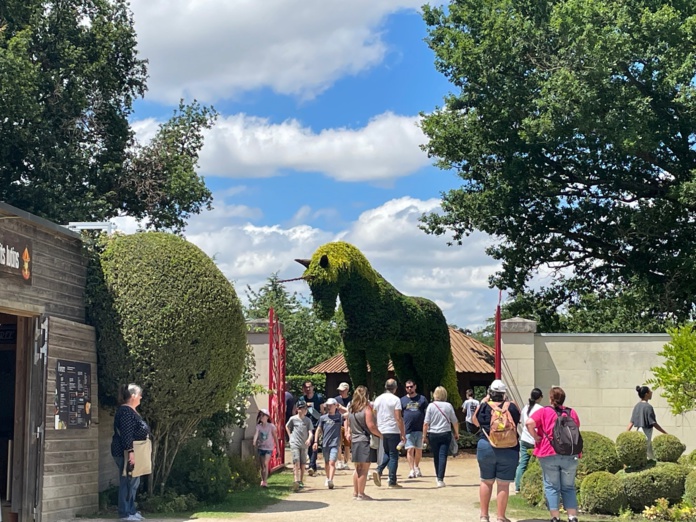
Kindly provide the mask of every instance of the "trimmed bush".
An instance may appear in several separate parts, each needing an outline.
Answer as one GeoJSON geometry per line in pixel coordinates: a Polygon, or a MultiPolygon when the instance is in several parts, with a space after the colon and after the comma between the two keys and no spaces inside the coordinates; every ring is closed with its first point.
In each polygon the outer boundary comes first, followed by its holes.
{"type": "Polygon", "coordinates": [[[666,463],[646,470],[621,475],[629,507],[636,512],[642,512],[645,508],[653,505],[660,498],[664,498],[673,503],[679,502],[684,493],[686,479],[689,469],[674,463],[666,463]]]}
{"type": "Polygon", "coordinates": [[[582,482],[579,498],[580,504],[583,509],[591,513],[596,513],[612,515],[618,515],[621,510],[628,506],[628,502],[626,496],[622,479],[611,473],[604,471],[600,471],[589,474],[582,482]]]}
{"type": "Polygon", "coordinates": [[[696,506],[696,470],[689,472],[685,481],[685,487],[684,500],[696,506]]]}
{"type": "Polygon", "coordinates": [[[532,458],[529,462],[527,469],[522,477],[521,484],[521,495],[531,506],[542,507],[545,505],[545,499],[543,487],[542,470],[538,459],[532,458]]]}
{"type": "Polygon", "coordinates": [[[687,455],[682,455],[678,460],[677,462],[682,465],[693,468],[696,467],[696,449],[689,454],[687,455]]]}
{"type": "Polygon", "coordinates": [[[664,462],[676,463],[681,455],[685,452],[686,446],[674,435],[663,434],[654,438],[652,441],[654,455],[657,461],[664,462]]]}
{"type": "Polygon", "coordinates": [[[617,456],[620,462],[628,468],[636,470],[643,468],[647,463],[647,439],[643,433],[636,431],[622,432],[617,438],[616,443],[617,456]]]}
{"type": "Polygon", "coordinates": [[[615,443],[609,438],[598,433],[589,431],[588,432],[582,431],[583,443],[583,449],[582,458],[578,460],[577,477],[583,478],[593,473],[600,471],[604,471],[614,474],[623,467],[618,457],[615,443]]]}
{"type": "Polygon", "coordinates": [[[234,481],[227,457],[215,455],[204,439],[194,439],[187,442],[177,454],[170,477],[170,486],[180,495],[194,495],[196,499],[202,502],[219,502],[224,500],[233,487],[234,481]]]}

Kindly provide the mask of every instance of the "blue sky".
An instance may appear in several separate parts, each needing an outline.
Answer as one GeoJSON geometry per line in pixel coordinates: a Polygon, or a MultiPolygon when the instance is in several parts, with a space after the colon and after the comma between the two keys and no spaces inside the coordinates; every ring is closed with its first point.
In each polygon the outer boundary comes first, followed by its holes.
{"type": "MultiPolygon", "coordinates": [[[[216,106],[221,118],[207,136],[199,167],[215,197],[214,210],[192,218],[186,236],[212,256],[243,297],[245,286],[258,287],[273,271],[289,279],[302,271],[291,259],[309,256],[323,242],[340,239],[350,241],[363,250],[375,268],[405,294],[429,297],[442,306],[449,322],[475,328],[493,314],[498,292],[487,288],[487,279],[498,267],[483,251],[492,239],[480,234],[472,235],[463,247],[447,247],[446,238],[429,236],[418,229],[418,216],[437,209],[440,193],[460,185],[455,173],[438,171],[418,146],[426,140],[417,125],[419,113],[435,109],[451,87],[434,68],[433,55],[423,40],[427,32],[418,10],[420,2],[409,0],[354,0],[348,4],[324,0],[205,0],[134,0],[132,4],[141,54],[150,61],[150,89],[145,99],[137,102],[133,123],[143,141],[171,114],[180,97],[216,106]]],[[[124,231],[135,226],[128,220],[118,221],[124,231]]],[[[300,281],[290,288],[308,294],[300,281]]]]}

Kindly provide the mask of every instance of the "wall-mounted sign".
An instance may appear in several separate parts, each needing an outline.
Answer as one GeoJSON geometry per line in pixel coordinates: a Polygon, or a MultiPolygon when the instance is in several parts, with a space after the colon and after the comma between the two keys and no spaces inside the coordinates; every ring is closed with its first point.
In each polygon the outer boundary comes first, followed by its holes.
{"type": "Polygon", "coordinates": [[[55,430],[88,428],[91,423],[91,365],[86,363],[57,360],[55,407],[55,430]]]}
{"type": "Polygon", "coordinates": [[[17,325],[13,323],[11,324],[0,324],[0,345],[16,345],[17,335],[17,325]]]}
{"type": "Polygon", "coordinates": [[[32,241],[24,237],[2,231],[0,231],[0,276],[10,277],[29,285],[32,285],[33,259],[33,254],[32,241]]]}

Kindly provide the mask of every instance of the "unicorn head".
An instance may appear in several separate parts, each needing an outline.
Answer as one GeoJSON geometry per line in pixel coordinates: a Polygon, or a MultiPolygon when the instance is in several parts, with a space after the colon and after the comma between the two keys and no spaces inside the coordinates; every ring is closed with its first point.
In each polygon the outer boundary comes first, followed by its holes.
{"type": "Polygon", "coordinates": [[[376,279],[376,274],[367,260],[359,250],[351,244],[339,241],[325,244],[318,248],[311,259],[295,259],[298,263],[302,264],[306,269],[302,277],[308,282],[312,294],[315,311],[320,319],[329,320],[334,314],[339,293],[349,286],[364,283],[374,283],[376,279]]]}

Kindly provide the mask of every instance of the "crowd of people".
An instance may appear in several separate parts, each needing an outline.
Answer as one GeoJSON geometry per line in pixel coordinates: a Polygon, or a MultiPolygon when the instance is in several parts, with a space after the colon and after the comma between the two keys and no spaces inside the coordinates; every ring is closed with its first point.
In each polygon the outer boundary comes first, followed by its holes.
{"type": "MultiPolygon", "coordinates": [[[[442,386],[434,390],[431,402],[417,391],[417,384],[411,380],[405,382],[405,396],[398,398],[396,380],[390,379],[385,382],[384,392],[371,403],[366,386],[357,386],[351,398],[348,383],[340,383],[336,397],[327,399],[315,391],[311,380],[303,383],[303,395],[296,401],[292,394],[286,391],[286,432],[293,461],[295,491],[303,490],[305,470],[311,476],[317,472],[317,452],[322,448],[326,474],[325,487],[332,489],[336,469],[349,469],[348,460],[353,456],[353,500],[372,500],[365,492],[371,463],[378,464],[371,477],[376,486],[381,486],[384,469],[388,471],[387,488],[401,488],[398,478],[399,452],[405,448],[409,468],[408,479],[423,477],[420,467],[424,444],[429,444],[432,453],[436,488],[443,488],[448,456],[459,437],[459,422],[442,386]],[[384,456],[377,462],[381,444],[384,456]]],[[[567,512],[569,522],[577,522],[577,498],[575,478],[582,447],[580,420],[576,411],[565,404],[566,394],[560,386],[551,386],[546,407],[542,405],[544,397],[541,389],[534,388],[522,410],[510,399],[505,383],[495,379],[480,402],[476,400],[472,390],[467,391],[463,409],[467,430],[478,435],[476,454],[479,470],[480,522],[490,522],[489,508],[495,485],[497,522],[509,522],[506,513],[511,483],[518,491],[532,452],[541,465],[545,498],[552,522],[560,522],[560,502],[567,512]]],[[[133,383],[119,387],[119,407],[115,415],[111,452],[120,475],[118,506],[119,518],[129,522],[139,522],[144,518],[136,509],[135,499],[139,482],[135,469],[138,443],[150,439],[150,429],[137,410],[144,392],[140,386],[133,383]]],[[[268,463],[280,437],[267,409],[258,413],[254,442],[262,468],[262,487],[267,487],[268,463]]],[[[667,433],[657,422],[653,407],[649,403],[653,392],[646,386],[636,386],[640,401],[635,406],[627,430],[635,428],[645,434],[650,459],[652,429],[667,433]]]]}

